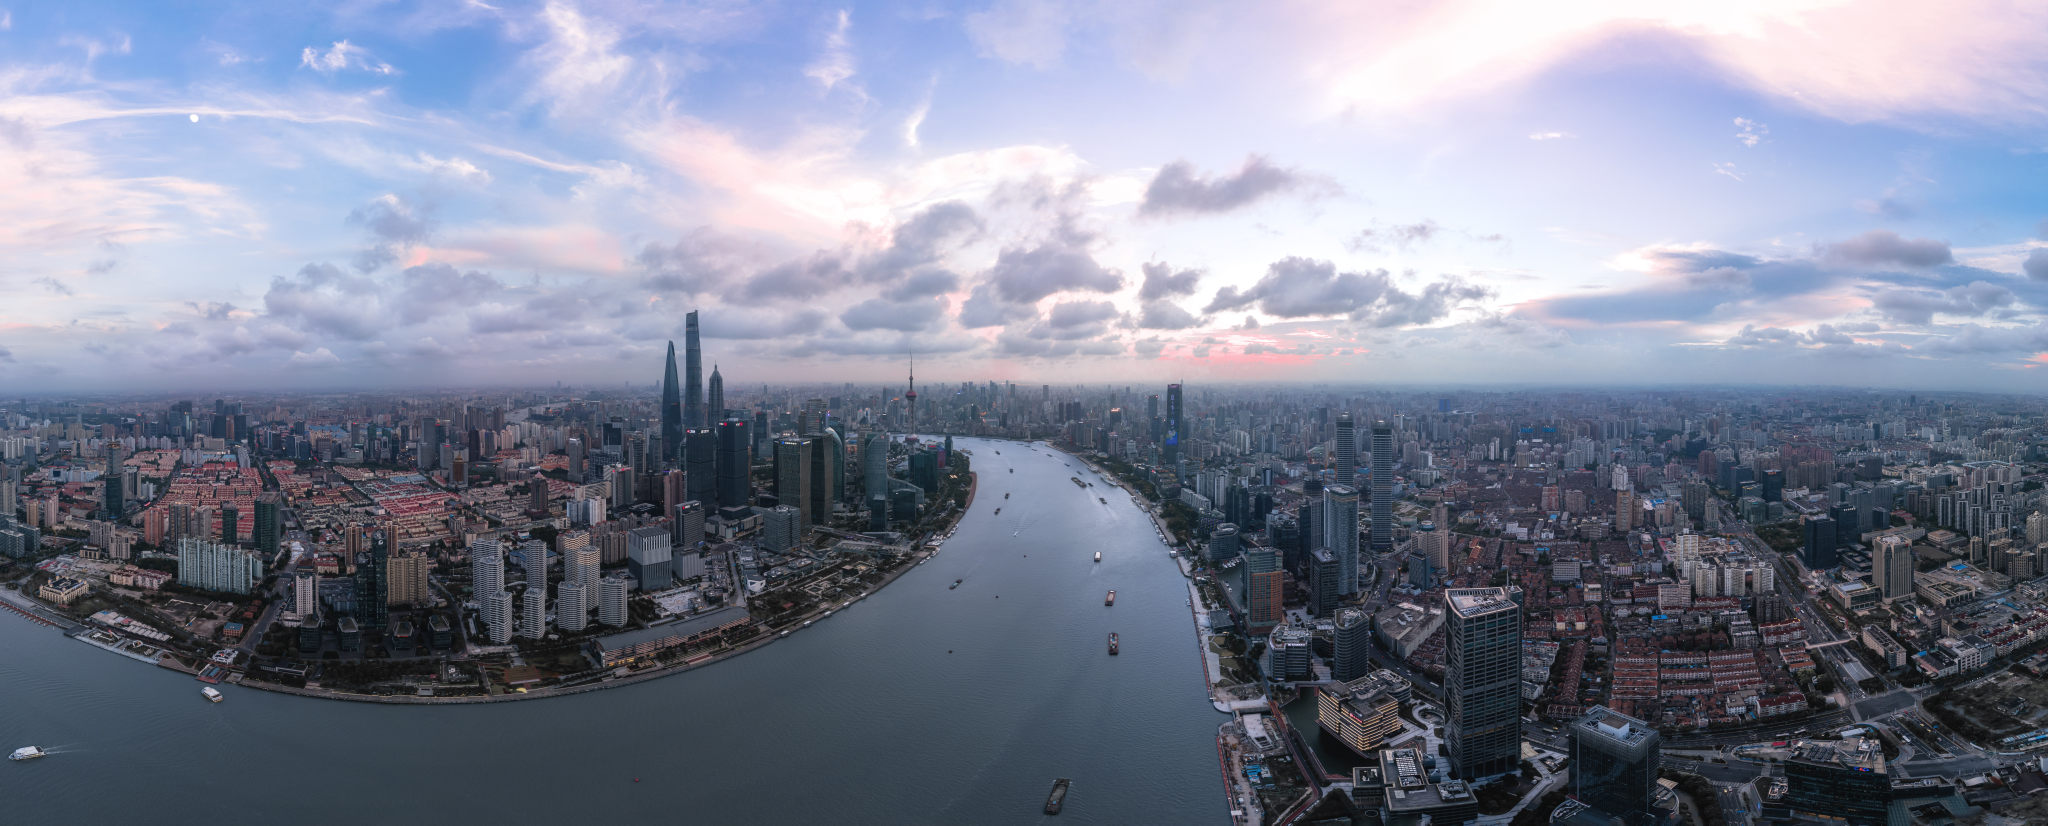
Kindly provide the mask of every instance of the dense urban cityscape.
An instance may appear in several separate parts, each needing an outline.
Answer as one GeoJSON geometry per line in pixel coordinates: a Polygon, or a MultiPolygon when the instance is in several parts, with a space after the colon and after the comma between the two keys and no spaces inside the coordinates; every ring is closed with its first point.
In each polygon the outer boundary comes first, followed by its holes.
{"type": "MultiPolygon", "coordinates": [[[[984,481],[954,439],[1068,452],[1153,515],[1160,541],[1181,567],[1212,704],[1230,716],[1217,735],[1230,809],[1238,822],[1772,822],[1809,816],[1863,822],[2003,812],[2029,818],[2048,747],[2048,523],[2039,399],[1982,395],[1747,389],[1446,391],[1239,386],[1030,386],[994,381],[730,390],[716,367],[705,380],[694,312],[680,367],[672,346],[659,381],[625,388],[157,399],[21,398],[0,409],[0,542],[9,611],[95,647],[222,685],[382,703],[487,702],[583,692],[698,667],[812,626],[936,554],[984,481]]],[[[1088,547],[1033,549],[1085,557],[1088,547]]]]}

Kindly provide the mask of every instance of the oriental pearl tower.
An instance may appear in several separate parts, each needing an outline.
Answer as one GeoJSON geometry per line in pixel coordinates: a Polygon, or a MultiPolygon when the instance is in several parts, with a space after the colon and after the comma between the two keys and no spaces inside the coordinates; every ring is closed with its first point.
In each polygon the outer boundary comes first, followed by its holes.
{"type": "Polygon", "coordinates": [[[914,350],[909,355],[909,388],[904,396],[908,406],[908,425],[906,429],[906,435],[913,435],[916,423],[916,404],[917,394],[915,390],[914,365],[914,350]]]}

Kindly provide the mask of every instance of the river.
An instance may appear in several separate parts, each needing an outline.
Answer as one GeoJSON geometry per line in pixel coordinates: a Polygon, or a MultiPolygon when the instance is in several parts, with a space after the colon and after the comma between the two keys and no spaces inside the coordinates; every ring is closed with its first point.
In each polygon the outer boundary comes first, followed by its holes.
{"type": "Polygon", "coordinates": [[[1227,823],[1215,746],[1218,715],[1206,696],[1183,580],[1141,508],[1075,458],[1021,443],[958,439],[979,474],[978,498],[940,554],[864,601],[759,650],[710,667],[653,681],[580,695],[508,703],[415,707],[317,700],[224,685],[225,703],[207,704],[193,679],[81,644],[9,613],[0,621],[0,746],[40,745],[57,753],[48,759],[0,766],[0,795],[9,823],[55,823],[386,822],[591,822],[600,819],[694,823],[974,824],[1037,823],[1227,823]],[[1071,777],[1074,784],[1056,821],[1040,812],[1055,777],[1071,777]],[[1120,634],[1121,655],[1106,655],[1106,634],[1120,634]],[[1070,475],[1095,484],[1079,490],[1070,475]]]}

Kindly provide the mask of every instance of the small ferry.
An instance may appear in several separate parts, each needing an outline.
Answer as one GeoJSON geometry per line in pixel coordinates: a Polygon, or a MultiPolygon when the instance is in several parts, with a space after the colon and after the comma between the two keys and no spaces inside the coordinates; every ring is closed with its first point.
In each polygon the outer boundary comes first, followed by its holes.
{"type": "Polygon", "coordinates": [[[210,686],[202,687],[202,693],[210,702],[217,703],[222,702],[224,698],[222,694],[216,689],[210,686]]]}
{"type": "Polygon", "coordinates": [[[25,746],[16,750],[9,755],[10,761],[23,761],[35,759],[47,756],[49,753],[35,746],[25,746]]]}
{"type": "Polygon", "coordinates": [[[1105,606],[1113,606],[1116,596],[1116,591],[1112,589],[1107,592],[1105,600],[1105,606]]]}
{"type": "Polygon", "coordinates": [[[1094,562],[1099,563],[1102,557],[1101,552],[1097,551],[1094,555],[1094,562]]]}
{"type": "Polygon", "coordinates": [[[1007,492],[1006,492],[1004,497],[1006,500],[1010,498],[1011,494],[1007,492]]]}
{"type": "Polygon", "coordinates": [[[1070,480],[1078,487],[1083,488],[1087,487],[1087,483],[1084,482],[1076,477],[1070,477],[1070,480]]]}
{"type": "Polygon", "coordinates": [[[957,589],[961,585],[964,580],[960,579],[956,579],[956,580],[948,589],[957,589]]]}
{"type": "Polygon", "coordinates": [[[994,515],[1000,515],[1001,510],[1000,506],[994,510],[994,515]]]}
{"type": "Polygon", "coordinates": [[[1070,780],[1066,778],[1058,778],[1055,783],[1044,807],[1044,814],[1055,815],[1060,812],[1064,798],[1070,785],[1070,780]]]}
{"type": "Polygon", "coordinates": [[[1098,502],[1106,505],[1106,498],[1098,497],[1098,502]]]}
{"type": "Polygon", "coordinates": [[[1108,655],[1117,655],[1119,652],[1119,640],[1118,636],[1114,631],[1108,634],[1108,655]]]}

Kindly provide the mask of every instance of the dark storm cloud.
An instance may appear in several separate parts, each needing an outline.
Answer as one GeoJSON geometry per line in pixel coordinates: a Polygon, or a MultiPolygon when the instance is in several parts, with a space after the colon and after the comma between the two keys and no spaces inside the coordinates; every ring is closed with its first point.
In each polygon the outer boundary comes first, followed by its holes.
{"type": "Polygon", "coordinates": [[[1165,263],[1153,262],[1142,265],[1143,281],[1138,298],[1144,301],[1191,296],[1195,291],[1202,274],[1199,270],[1185,270],[1176,272],[1165,263]]]}
{"type": "Polygon", "coordinates": [[[1269,195],[1300,186],[1305,179],[1294,171],[1274,166],[1260,156],[1249,156],[1237,173],[1206,178],[1197,173],[1191,163],[1183,160],[1170,163],[1161,168],[1147,187],[1139,212],[1144,215],[1163,215],[1179,213],[1220,213],[1243,207],[1269,195]]]}
{"type": "Polygon", "coordinates": [[[1947,243],[1931,239],[1906,239],[1889,230],[1874,230],[1857,237],[1825,246],[1824,256],[1831,261],[1869,267],[1896,266],[1919,268],[1932,267],[1953,262],[1953,256],[1947,243]]]}

